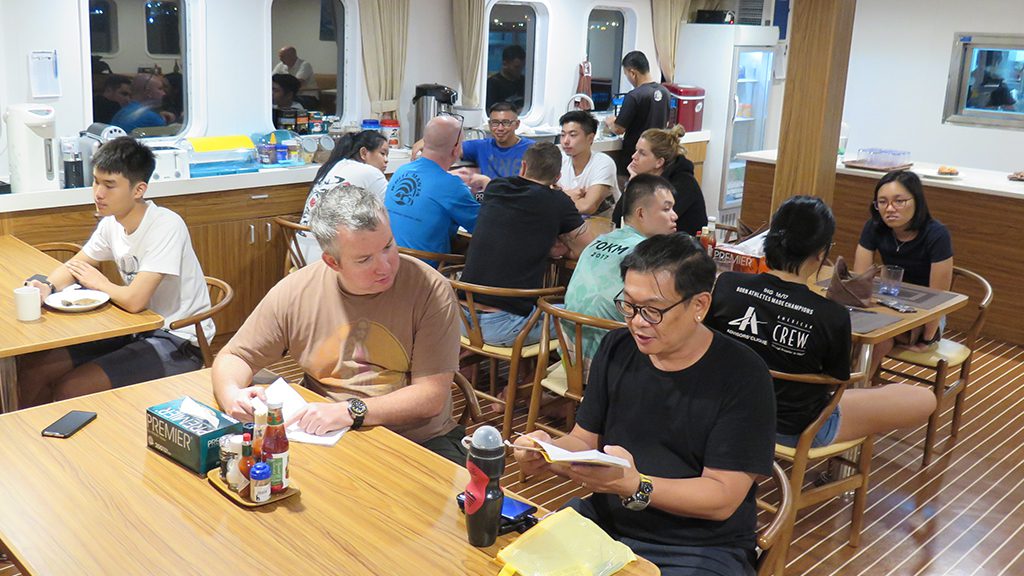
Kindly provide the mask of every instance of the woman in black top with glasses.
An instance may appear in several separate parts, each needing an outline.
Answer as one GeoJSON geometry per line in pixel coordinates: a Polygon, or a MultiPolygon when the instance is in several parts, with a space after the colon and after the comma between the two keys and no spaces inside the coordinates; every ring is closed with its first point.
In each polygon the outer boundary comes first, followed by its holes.
{"type": "MultiPolygon", "coordinates": [[[[888,173],[878,181],[870,209],[871,217],[863,228],[855,256],[854,272],[863,272],[871,266],[877,253],[884,264],[901,266],[904,270],[903,281],[940,290],[950,290],[953,271],[953,251],[950,233],[944,225],[930,215],[920,179],[914,172],[900,170],[888,173]]],[[[941,338],[945,318],[941,318],[897,338],[895,343],[917,350],[923,350],[941,338]]],[[[880,344],[874,356],[879,360],[892,348],[893,342],[880,344]]]]}

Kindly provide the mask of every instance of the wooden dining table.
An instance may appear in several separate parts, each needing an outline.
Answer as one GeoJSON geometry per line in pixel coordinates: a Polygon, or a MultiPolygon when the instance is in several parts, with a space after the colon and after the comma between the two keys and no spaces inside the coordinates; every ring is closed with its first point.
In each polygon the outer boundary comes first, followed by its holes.
{"type": "Polygon", "coordinates": [[[163,326],[164,320],[160,315],[147,310],[139,313],[130,313],[109,302],[91,311],[72,313],[57,311],[43,306],[40,319],[30,322],[23,322],[16,319],[13,289],[23,285],[26,278],[38,273],[47,274],[59,265],[58,261],[11,235],[1,235],[0,240],[0,411],[7,412],[17,409],[17,378],[16,359],[19,355],[157,329],[163,326]]]}
{"type": "MultiPolygon", "coordinates": [[[[518,535],[500,536],[496,545],[477,549],[467,542],[465,520],[455,501],[469,480],[466,470],[380,426],[345,434],[334,447],[290,443],[290,479],[300,494],[256,508],[246,508],[228,499],[205,479],[146,447],[145,408],[185,395],[214,407],[209,370],[204,370],[0,415],[0,495],[0,543],[25,575],[103,574],[133,575],[198,574],[496,575],[501,567],[494,555],[518,535]],[[42,438],[39,431],[71,409],[97,412],[98,418],[69,439],[42,438]]],[[[640,558],[619,573],[629,575],[658,574],[656,566],[640,558]]],[[[320,399],[313,392],[295,387],[308,400],[320,399]]]]}

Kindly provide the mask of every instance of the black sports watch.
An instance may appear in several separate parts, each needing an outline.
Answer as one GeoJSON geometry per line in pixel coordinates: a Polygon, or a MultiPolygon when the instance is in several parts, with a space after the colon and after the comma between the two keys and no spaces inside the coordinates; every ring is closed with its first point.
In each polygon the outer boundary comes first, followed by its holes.
{"type": "Polygon", "coordinates": [[[356,430],[360,428],[364,421],[367,410],[365,402],[358,398],[352,398],[348,400],[348,412],[352,420],[351,429],[356,430]]]}
{"type": "Polygon", "coordinates": [[[57,292],[55,286],[49,281],[47,275],[37,274],[25,280],[25,283],[27,286],[30,281],[35,280],[47,286],[50,290],[52,294],[57,292]]]}
{"type": "Polygon", "coordinates": [[[634,494],[626,498],[622,499],[622,505],[627,509],[631,511],[642,511],[649,505],[651,496],[653,492],[654,488],[652,480],[646,476],[640,473],[640,480],[638,488],[634,494]]]}

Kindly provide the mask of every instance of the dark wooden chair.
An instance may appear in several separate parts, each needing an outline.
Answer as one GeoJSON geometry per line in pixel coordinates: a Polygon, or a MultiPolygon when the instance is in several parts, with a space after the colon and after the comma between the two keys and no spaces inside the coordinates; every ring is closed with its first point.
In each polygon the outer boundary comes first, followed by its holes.
{"type": "Polygon", "coordinates": [[[281,229],[283,238],[286,245],[286,254],[284,264],[284,276],[303,267],[307,264],[303,253],[297,239],[298,232],[306,233],[310,232],[310,227],[299,224],[293,217],[277,216],[273,220],[281,229]]]}
{"type": "Polygon", "coordinates": [[[460,254],[454,254],[438,253],[402,247],[398,247],[399,253],[413,257],[428,263],[436,262],[436,268],[444,268],[448,266],[465,264],[465,256],[460,254]]]}
{"type": "Polygon", "coordinates": [[[792,489],[785,471],[777,462],[773,462],[772,473],[772,479],[779,492],[778,503],[770,504],[761,498],[757,499],[757,507],[772,514],[772,518],[757,533],[757,545],[760,550],[756,563],[757,576],[783,576],[790,541],[783,538],[785,529],[795,514],[795,503],[792,489]]]}
{"type": "Polygon", "coordinates": [[[201,313],[170,323],[169,328],[173,330],[179,329],[190,325],[194,326],[197,339],[203,358],[204,367],[211,368],[214,358],[213,353],[203,331],[201,323],[217,314],[231,302],[234,296],[234,291],[230,285],[219,279],[207,276],[205,280],[210,293],[211,307],[201,313]]]}

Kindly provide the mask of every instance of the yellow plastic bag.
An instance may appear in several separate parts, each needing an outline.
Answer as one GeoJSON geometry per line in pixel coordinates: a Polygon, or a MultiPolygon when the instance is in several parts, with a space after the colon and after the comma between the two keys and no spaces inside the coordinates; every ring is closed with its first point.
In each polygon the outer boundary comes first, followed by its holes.
{"type": "Polygon", "coordinates": [[[628,546],[612,539],[597,525],[569,507],[549,515],[498,553],[498,560],[505,564],[499,576],[585,576],[609,576],[637,558],[628,546]]]}

